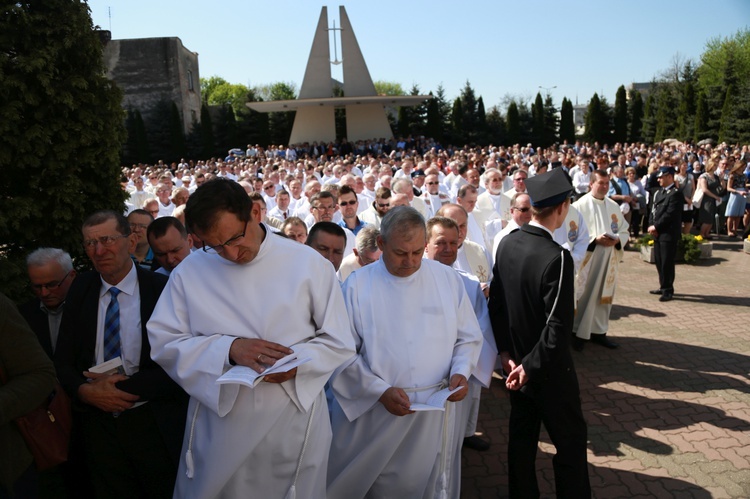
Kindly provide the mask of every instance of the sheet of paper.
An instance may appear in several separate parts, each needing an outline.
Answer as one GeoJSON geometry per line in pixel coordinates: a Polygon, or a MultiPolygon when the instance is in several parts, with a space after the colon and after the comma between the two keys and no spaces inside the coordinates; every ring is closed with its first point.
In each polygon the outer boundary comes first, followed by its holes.
{"type": "Polygon", "coordinates": [[[274,365],[266,369],[263,373],[259,373],[247,366],[235,366],[230,369],[215,381],[218,384],[241,384],[252,388],[258,384],[265,375],[287,372],[311,360],[310,358],[298,358],[294,353],[276,361],[274,365]]]}
{"type": "Polygon", "coordinates": [[[88,369],[89,372],[103,374],[112,374],[123,373],[124,371],[122,359],[121,357],[117,357],[110,360],[97,365],[92,367],[88,369]]]}
{"type": "Polygon", "coordinates": [[[425,403],[419,403],[411,404],[410,410],[415,411],[430,411],[432,410],[445,411],[445,403],[450,396],[461,389],[463,387],[458,387],[453,390],[445,388],[432,394],[425,403]]]}

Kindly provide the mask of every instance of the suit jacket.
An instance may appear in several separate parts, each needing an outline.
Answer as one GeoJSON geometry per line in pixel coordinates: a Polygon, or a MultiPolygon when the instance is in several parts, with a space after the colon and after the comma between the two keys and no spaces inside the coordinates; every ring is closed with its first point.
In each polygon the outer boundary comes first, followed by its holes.
{"type": "Polygon", "coordinates": [[[50,359],[53,359],[53,348],[52,348],[48,317],[46,313],[40,309],[40,299],[33,299],[18,307],[19,311],[31,328],[37,337],[43,349],[50,359]]]}
{"type": "Polygon", "coordinates": [[[664,192],[660,189],[655,192],[654,198],[649,220],[650,225],[654,225],[659,235],[658,239],[665,242],[676,241],[681,237],[681,227],[682,207],[684,202],[684,198],[681,191],[675,186],[664,192]]]}
{"type": "MultiPolygon", "coordinates": [[[[116,383],[119,389],[140,396],[140,401],[148,401],[144,408],[151,410],[167,445],[177,460],[180,452],[186,416],[188,396],[151,357],[146,325],[168,280],[166,276],[145,270],[135,265],[139,284],[142,342],[139,370],[127,380],[116,383]]],[[[61,324],[55,360],[59,381],[76,403],[75,407],[80,410],[96,412],[100,409],[81,403],[78,397],[78,389],[86,380],[82,373],[94,364],[96,343],[97,321],[101,283],[100,275],[96,272],[89,272],[79,275],[71,286],[65,304],[65,310],[61,324]]]]}
{"type": "Polygon", "coordinates": [[[0,366],[8,380],[6,385],[0,382],[0,491],[5,487],[10,487],[22,474],[32,461],[32,456],[14,421],[18,417],[26,414],[39,405],[54,388],[54,369],[50,360],[45,354],[31,331],[11,300],[0,293],[0,366]]]}
{"type": "Polygon", "coordinates": [[[521,362],[530,381],[521,389],[529,396],[534,396],[542,383],[556,383],[563,387],[561,392],[568,393],[564,386],[578,387],[569,346],[574,318],[574,264],[570,253],[555,242],[547,232],[540,228],[526,224],[522,228],[507,235],[498,246],[496,263],[490,290],[489,312],[499,352],[507,351],[516,362],[521,362]]]}

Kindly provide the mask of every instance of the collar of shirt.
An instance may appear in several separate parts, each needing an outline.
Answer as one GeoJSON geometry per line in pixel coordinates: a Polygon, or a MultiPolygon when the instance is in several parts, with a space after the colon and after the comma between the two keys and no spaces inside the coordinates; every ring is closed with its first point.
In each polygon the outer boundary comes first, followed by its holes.
{"type": "Polygon", "coordinates": [[[553,235],[552,231],[551,231],[546,227],[533,220],[528,223],[531,227],[532,226],[543,229],[545,231],[552,237],[553,235]]]}
{"type": "Polygon", "coordinates": [[[50,315],[60,315],[63,313],[64,305],[65,301],[61,302],[59,306],[55,309],[51,309],[47,307],[40,301],[39,306],[40,304],[40,310],[42,310],[45,314],[50,315]]]}
{"type": "Polygon", "coordinates": [[[115,286],[122,292],[130,296],[134,296],[137,279],[137,273],[135,264],[132,264],[129,272],[121,281],[115,284],[109,284],[100,277],[102,285],[100,289],[100,298],[104,297],[109,291],[111,287],[115,286]]]}

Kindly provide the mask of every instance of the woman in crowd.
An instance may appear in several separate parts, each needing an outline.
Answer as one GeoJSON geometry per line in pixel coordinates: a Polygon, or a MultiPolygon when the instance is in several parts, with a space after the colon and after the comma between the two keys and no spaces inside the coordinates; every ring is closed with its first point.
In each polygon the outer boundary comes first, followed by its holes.
{"type": "Polygon", "coordinates": [[[629,187],[634,200],[631,205],[632,219],[631,217],[630,232],[632,237],[639,238],[642,219],[645,215],[647,219],[647,199],[646,192],[642,184],[638,180],[636,176],[636,171],[634,167],[630,166],[625,169],[625,172],[629,187]]]}
{"type": "Polygon", "coordinates": [[[698,184],[698,188],[703,192],[703,196],[699,210],[700,235],[705,239],[710,239],[709,236],[717,211],[717,206],[721,202],[724,189],[724,183],[721,177],[723,173],[723,166],[727,163],[717,155],[710,158],[706,165],[704,173],[699,177],[698,184]]]}
{"type": "Polygon", "coordinates": [[[683,207],[682,220],[682,234],[689,234],[693,224],[694,215],[693,213],[694,209],[692,203],[692,198],[695,191],[695,180],[693,175],[688,172],[688,162],[684,160],[679,163],[679,169],[675,179],[678,189],[680,189],[685,200],[683,207]]]}
{"type": "Polygon", "coordinates": [[[730,172],[726,187],[730,195],[728,203],[726,207],[725,214],[727,218],[727,232],[728,236],[733,238],[737,236],[740,226],[740,220],[743,216],[745,212],[747,191],[744,172],[744,166],[742,162],[738,161],[732,165],[728,164],[730,172]]]}

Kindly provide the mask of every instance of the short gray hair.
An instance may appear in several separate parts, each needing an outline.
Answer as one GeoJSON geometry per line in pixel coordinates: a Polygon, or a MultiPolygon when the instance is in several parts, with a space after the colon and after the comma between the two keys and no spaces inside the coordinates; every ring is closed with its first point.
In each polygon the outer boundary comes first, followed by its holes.
{"type": "Polygon", "coordinates": [[[404,233],[416,229],[421,229],[426,238],[426,232],[425,221],[421,214],[415,209],[409,206],[398,206],[390,209],[382,219],[380,231],[382,240],[387,241],[396,233],[404,233]]]}
{"type": "Polygon", "coordinates": [[[44,266],[45,265],[52,261],[58,262],[64,272],[69,272],[74,269],[71,257],[68,253],[61,249],[57,248],[49,248],[43,247],[33,251],[27,256],[26,260],[27,266],[32,267],[44,266]]]}
{"type": "Polygon", "coordinates": [[[376,228],[372,226],[366,226],[359,231],[356,237],[356,247],[358,252],[361,253],[368,251],[372,252],[378,249],[377,244],[377,238],[380,234],[380,231],[376,228]]]}
{"type": "Polygon", "coordinates": [[[391,189],[393,193],[401,193],[405,194],[412,189],[412,182],[405,178],[400,178],[394,181],[393,181],[391,185],[391,189]]]}

